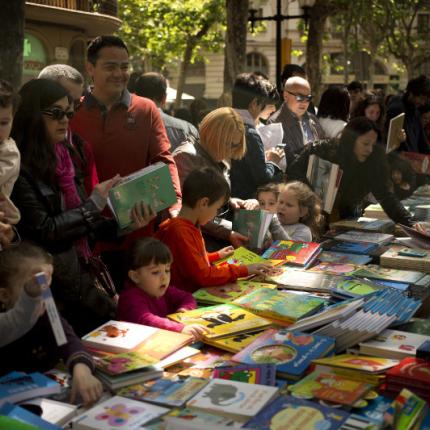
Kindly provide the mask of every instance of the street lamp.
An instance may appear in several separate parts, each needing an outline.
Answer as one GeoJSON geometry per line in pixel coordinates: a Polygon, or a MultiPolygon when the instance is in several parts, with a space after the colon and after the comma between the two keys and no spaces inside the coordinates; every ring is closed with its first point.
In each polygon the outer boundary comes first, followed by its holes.
{"type": "Polygon", "coordinates": [[[264,17],[256,17],[257,9],[249,9],[249,14],[248,21],[251,22],[251,31],[255,30],[254,29],[255,22],[262,21],[276,21],[276,81],[278,90],[281,90],[281,70],[282,66],[281,61],[281,39],[282,35],[281,28],[281,24],[283,20],[298,19],[303,19],[305,24],[305,28],[307,28],[308,21],[310,17],[310,8],[314,6],[315,0],[298,0],[299,6],[303,10],[303,14],[299,15],[282,15],[281,4],[282,0],[277,0],[277,10],[276,15],[264,17]]]}

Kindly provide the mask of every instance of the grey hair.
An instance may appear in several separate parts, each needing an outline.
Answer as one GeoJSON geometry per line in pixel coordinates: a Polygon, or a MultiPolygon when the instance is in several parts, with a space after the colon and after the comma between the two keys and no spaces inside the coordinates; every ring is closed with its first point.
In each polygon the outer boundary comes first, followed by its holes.
{"type": "Polygon", "coordinates": [[[83,84],[84,80],[82,74],[76,69],[71,66],[64,64],[54,64],[46,66],[39,74],[38,77],[39,78],[47,79],[56,81],[63,77],[72,81],[78,84],[83,84]]]}

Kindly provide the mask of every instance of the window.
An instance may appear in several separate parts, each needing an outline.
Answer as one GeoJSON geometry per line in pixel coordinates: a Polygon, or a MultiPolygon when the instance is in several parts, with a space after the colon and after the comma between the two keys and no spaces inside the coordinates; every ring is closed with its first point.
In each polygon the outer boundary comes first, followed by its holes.
{"type": "Polygon", "coordinates": [[[262,54],[258,52],[251,52],[253,53],[248,53],[246,57],[246,71],[249,72],[255,72],[257,71],[262,73],[268,76],[269,75],[269,71],[268,62],[265,56],[262,54]]]}
{"type": "Polygon", "coordinates": [[[425,34],[429,33],[430,29],[430,14],[426,14],[422,13],[423,14],[418,14],[417,21],[417,33],[420,34],[425,34]]]}

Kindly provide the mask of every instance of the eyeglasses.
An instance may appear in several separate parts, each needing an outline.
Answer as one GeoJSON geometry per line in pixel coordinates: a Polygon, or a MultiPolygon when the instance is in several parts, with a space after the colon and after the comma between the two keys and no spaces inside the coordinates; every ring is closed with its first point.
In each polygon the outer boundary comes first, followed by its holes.
{"type": "Polygon", "coordinates": [[[62,120],[65,116],[69,119],[71,119],[74,115],[74,111],[71,110],[65,111],[60,108],[51,108],[53,109],[49,109],[42,111],[43,114],[49,116],[54,120],[62,120]]]}
{"type": "Polygon", "coordinates": [[[286,90],[286,92],[294,96],[295,97],[297,102],[307,102],[309,103],[311,101],[313,96],[311,94],[307,95],[298,94],[290,92],[291,91],[286,90]]]}

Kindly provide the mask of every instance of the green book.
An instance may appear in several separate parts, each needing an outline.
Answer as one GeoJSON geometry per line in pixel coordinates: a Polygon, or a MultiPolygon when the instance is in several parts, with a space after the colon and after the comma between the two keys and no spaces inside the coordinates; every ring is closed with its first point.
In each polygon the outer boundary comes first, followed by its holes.
{"type": "Polygon", "coordinates": [[[263,210],[249,210],[241,209],[235,212],[233,224],[233,230],[238,232],[249,238],[248,246],[252,249],[261,248],[266,234],[273,216],[273,214],[263,210]]]}
{"type": "Polygon", "coordinates": [[[296,294],[289,292],[262,288],[242,296],[233,301],[232,304],[245,308],[251,312],[264,317],[288,323],[292,323],[302,318],[317,312],[325,305],[326,301],[320,298],[308,295],[296,294]]]}
{"type": "Polygon", "coordinates": [[[110,190],[108,203],[121,229],[129,227],[131,223],[130,212],[134,205],[139,202],[143,201],[152,207],[155,212],[159,212],[173,205],[177,200],[170,173],[167,165],[161,162],[149,166],[123,178],[120,183],[110,190]]]}

